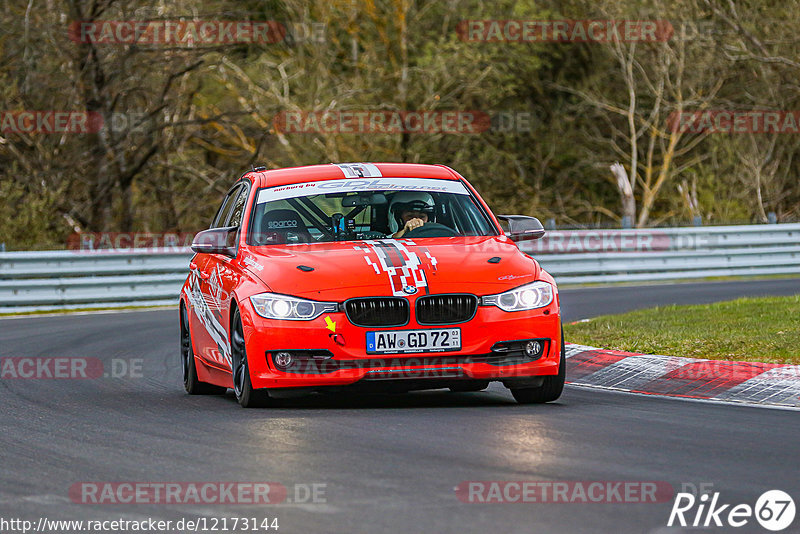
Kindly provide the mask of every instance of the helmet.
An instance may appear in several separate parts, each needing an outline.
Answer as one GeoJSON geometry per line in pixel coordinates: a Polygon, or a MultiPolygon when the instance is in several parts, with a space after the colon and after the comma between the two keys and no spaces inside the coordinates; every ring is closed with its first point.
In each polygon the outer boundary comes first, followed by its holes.
{"type": "Polygon", "coordinates": [[[403,191],[394,194],[389,207],[389,226],[392,233],[396,232],[401,228],[402,222],[401,216],[403,212],[410,211],[420,211],[428,214],[429,220],[433,220],[434,210],[434,201],[431,195],[425,192],[419,192],[403,191]]]}

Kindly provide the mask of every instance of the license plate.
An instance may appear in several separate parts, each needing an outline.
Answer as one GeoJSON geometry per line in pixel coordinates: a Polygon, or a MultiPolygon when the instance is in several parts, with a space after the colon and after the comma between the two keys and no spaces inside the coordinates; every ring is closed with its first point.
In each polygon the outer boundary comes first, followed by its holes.
{"type": "Polygon", "coordinates": [[[446,329],[407,330],[395,331],[374,331],[366,333],[366,353],[371,354],[385,354],[456,351],[461,349],[461,332],[459,328],[450,328],[446,329]]]}

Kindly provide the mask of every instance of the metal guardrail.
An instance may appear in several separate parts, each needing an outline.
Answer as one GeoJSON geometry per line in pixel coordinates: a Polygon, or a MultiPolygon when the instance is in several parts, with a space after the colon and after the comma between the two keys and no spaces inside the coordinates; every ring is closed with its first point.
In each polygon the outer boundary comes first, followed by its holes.
{"type": "Polygon", "coordinates": [[[12,252],[0,253],[0,313],[16,313],[28,311],[62,310],[105,307],[148,306],[175,305],[183,282],[188,274],[188,262],[192,254],[190,249],[132,249],[124,251],[112,250],[87,250],[34,252],[12,252]]]}
{"type": "Polygon", "coordinates": [[[534,256],[561,284],[577,283],[654,281],[727,276],[756,276],[782,274],[800,274],[800,224],[674,228],[662,229],[576,231],[551,231],[540,241],[521,243],[520,248],[534,256]]]}
{"type": "MultiPolygon", "coordinates": [[[[607,282],[631,282],[729,276],[800,274],[800,224],[699,227],[662,229],[550,231],[543,240],[520,243],[520,248],[534,256],[561,284],[607,282]]],[[[11,252],[0,253],[0,313],[15,313],[24,311],[152,305],[174,305],[188,272],[188,261],[192,253],[187,249],[134,249],[130,250],[85,251],[11,252]]]]}

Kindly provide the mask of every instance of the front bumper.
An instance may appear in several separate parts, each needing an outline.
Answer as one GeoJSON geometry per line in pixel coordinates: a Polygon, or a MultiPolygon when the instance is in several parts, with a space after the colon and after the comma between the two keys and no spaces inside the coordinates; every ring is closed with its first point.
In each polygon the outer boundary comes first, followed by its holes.
{"type": "MultiPolygon", "coordinates": [[[[492,306],[480,306],[471,321],[451,326],[461,328],[461,350],[450,352],[426,352],[406,354],[374,355],[366,353],[366,331],[435,328],[411,322],[401,328],[370,328],[351,325],[343,312],[331,312],[311,321],[285,321],[265,319],[255,313],[248,299],[241,306],[251,378],[254,388],[297,388],[351,385],[360,382],[396,381],[491,380],[518,381],[530,377],[557,375],[561,348],[561,326],[557,300],[546,308],[509,313],[492,306]],[[520,355],[496,352],[497,346],[501,342],[538,339],[543,345],[541,355],[533,360],[520,355]],[[283,371],[275,365],[271,355],[282,351],[304,355],[308,364],[283,371]],[[335,335],[328,327],[327,317],[335,323],[335,335]]],[[[448,324],[439,328],[451,328],[448,324]]]]}

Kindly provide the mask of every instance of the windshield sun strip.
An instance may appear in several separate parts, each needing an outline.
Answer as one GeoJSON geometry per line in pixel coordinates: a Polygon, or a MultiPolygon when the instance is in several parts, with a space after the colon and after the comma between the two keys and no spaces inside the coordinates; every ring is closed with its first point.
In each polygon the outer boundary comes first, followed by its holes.
{"type": "MultiPolygon", "coordinates": [[[[466,216],[471,220],[471,224],[475,225],[480,219],[483,224],[476,225],[484,227],[481,233],[477,227],[475,235],[502,235],[495,226],[482,203],[478,201],[474,194],[462,181],[457,182],[464,189],[458,192],[424,191],[433,194],[440,194],[466,196],[476,213],[464,213],[458,214],[456,209],[452,215],[453,221],[458,226],[457,219],[466,216]]],[[[296,196],[282,199],[294,208],[311,223],[313,227],[328,237],[333,239],[334,235],[326,225],[328,217],[322,209],[313,202],[309,196],[296,196]],[[312,214],[308,209],[314,210],[312,214]]],[[[254,207],[271,201],[269,200],[258,201],[262,193],[271,188],[259,188],[254,197],[254,207]]],[[[358,215],[369,206],[355,208],[345,216],[350,219],[358,215]]],[[[251,212],[251,226],[254,220],[255,208],[251,212]]],[[[248,244],[252,244],[249,239],[253,231],[248,231],[248,244]]],[[[387,190],[388,193],[396,193],[400,190],[387,190]]],[[[359,191],[350,191],[354,194],[359,191]]],[[[329,196],[323,193],[326,198],[329,196]]]]}

